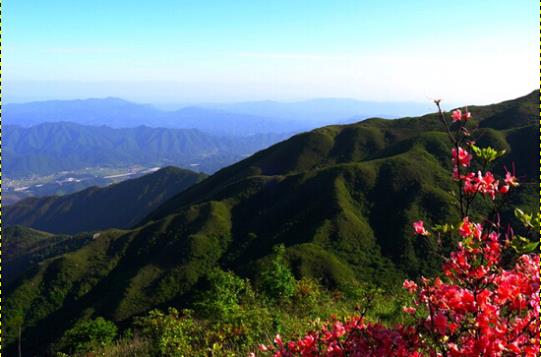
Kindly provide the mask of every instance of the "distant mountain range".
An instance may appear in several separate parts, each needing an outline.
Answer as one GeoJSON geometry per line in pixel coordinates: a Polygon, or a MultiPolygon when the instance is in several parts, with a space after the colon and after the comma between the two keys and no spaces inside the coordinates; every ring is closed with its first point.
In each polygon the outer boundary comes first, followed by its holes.
{"type": "Polygon", "coordinates": [[[274,133],[258,134],[242,137],[218,137],[192,129],[153,128],[142,126],[131,128],[114,129],[106,126],[90,126],[64,122],[38,124],[30,127],[15,126],[7,124],[3,124],[3,173],[6,177],[15,178],[33,175],[41,175],[96,166],[119,167],[136,164],[150,166],[160,166],[173,165],[206,172],[212,172],[248,156],[291,135],[274,133]]]}
{"type": "Polygon", "coordinates": [[[27,198],[12,206],[5,207],[3,211],[4,225],[8,226],[17,225],[22,225],[53,233],[67,233],[72,234],[87,231],[92,231],[110,228],[128,228],[134,225],[168,199],[204,179],[207,175],[173,167],[166,167],[155,172],[135,179],[128,180],[102,188],[92,187],[69,195],[37,198],[27,198]]]}
{"type": "Polygon", "coordinates": [[[216,135],[246,136],[261,133],[284,133],[304,131],[324,125],[342,123],[354,119],[358,121],[368,117],[381,117],[394,118],[405,114],[410,115],[424,114],[433,110],[427,103],[394,103],[360,101],[352,99],[317,99],[292,103],[268,101],[221,104],[204,104],[182,108],[174,111],[163,111],[149,105],[138,104],[117,98],[48,101],[3,105],[4,124],[30,126],[46,122],[72,122],[85,125],[105,125],[115,128],[123,128],[141,126],[192,129],[196,129],[216,135]]]}
{"type": "MultiPolygon", "coordinates": [[[[276,245],[285,244],[285,259],[297,278],[310,277],[333,289],[346,290],[355,281],[395,284],[406,276],[430,275],[440,267],[442,252],[435,239],[417,239],[412,232],[411,222],[421,216],[429,225],[445,222],[456,222],[459,218],[452,192],[456,184],[451,180],[450,145],[445,130],[434,113],[420,117],[391,120],[373,119],[350,125],[329,126],[294,136],[218,172],[169,199],[129,230],[103,230],[90,237],[80,236],[80,245],[67,245],[53,253],[46,250],[47,244],[29,245],[34,252],[29,257],[21,246],[17,255],[27,257],[20,278],[8,286],[4,300],[4,337],[9,348],[15,347],[19,323],[23,320],[22,343],[28,355],[39,355],[79,319],[102,316],[119,324],[128,323],[133,317],[157,307],[175,306],[181,308],[188,306],[201,291],[201,283],[216,266],[251,279],[256,285],[259,271],[269,260],[276,245]]],[[[538,157],[531,152],[539,143],[539,92],[535,91],[525,97],[493,105],[469,107],[473,117],[467,125],[478,128],[475,138],[479,144],[507,150],[508,155],[497,161],[494,170],[499,173],[515,164],[516,172],[523,184],[509,197],[513,205],[535,213],[538,209],[538,157]]],[[[122,196],[127,205],[149,201],[138,199],[144,192],[136,190],[122,196]]],[[[29,241],[26,235],[50,240],[40,232],[13,229],[22,241],[29,241]]],[[[479,210],[488,209],[481,204],[479,210]]]]}
{"type": "Polygon", "coordinates": [[[144,125],[149,127],[158,128],[195,129],[215,135],[244,136],[265,133],[281,133],[305,130],[310,126],[300,121],[287,120],[287,121],[264,117],[254,114],[246,114],[232,113],[212,108],[188,107],[175,111],[161,111],[151,106],[138,104],[115,98],[76,100],[66,101],[51,101],[4,105],[3,109],[4,123],[9,125],[30,126],[53,122],[71,122],[83,125],[99,126],[104,125],[115,128],[131,128],[144,125]]]}

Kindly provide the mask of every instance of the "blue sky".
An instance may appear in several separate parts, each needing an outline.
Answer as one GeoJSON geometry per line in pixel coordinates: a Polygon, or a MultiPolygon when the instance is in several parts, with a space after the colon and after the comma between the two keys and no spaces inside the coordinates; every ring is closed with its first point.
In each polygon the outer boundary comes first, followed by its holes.
{"type": "Polygon", "coordinates": [[[289,0],[213,1],[129,1],[5,0],[3,6],[4,85],[6,101],[18,101],[116,96],[142,102],[163,103],[258,100],[262,99],[295,100],[318,97],[349,97],[368,100],[391,101],[425,101],[432,97],[442,97],[450,102],[487,103],[522,95],[538,87],[539,70],[538,33],[538,5],[534,0],[374,1],[289,0]]]}

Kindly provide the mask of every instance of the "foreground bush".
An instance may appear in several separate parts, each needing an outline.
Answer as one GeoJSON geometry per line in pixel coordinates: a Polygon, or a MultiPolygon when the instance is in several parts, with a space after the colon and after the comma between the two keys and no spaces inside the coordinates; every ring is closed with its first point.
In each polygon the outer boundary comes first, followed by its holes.
{"type": "Polygon", "coordinates": [[[83,320],[74,325],[71,329],[67,330],[56,348],[59,351],[63,351],[74,354],[79,354],[93,351],[111,345],[117,334],[117,327],[113,322],[106,320],[101,317],[99,317],[93,320],[83,320]]]}

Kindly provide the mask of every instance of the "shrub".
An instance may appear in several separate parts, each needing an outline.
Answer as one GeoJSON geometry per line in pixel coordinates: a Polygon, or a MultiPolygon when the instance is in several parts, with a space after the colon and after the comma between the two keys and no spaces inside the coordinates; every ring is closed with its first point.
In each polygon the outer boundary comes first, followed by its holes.
{"type": "Polygon", "coordinates": [[[321,299],[322,295],[321,286],[315,280],[305,277],[297,282],[295,292],[292,299],[294,304],[298,308],[305,310],[309,310],[316,306],[321,299]]]}
{"type": "Polygon", "coordinates": [[[207,317],[211,316],[221,320],[229,320],[240,311],[240,303],[242,296],[247,291],[248,282],[231,272],[225,272],[219,269],[213,269],[207,276],[207,287],[199,297],[199,301],[195,303],[195,307],[203,316],[207,317]]]}
{"type": "Polygon", "coordinates": [[[112,343],[117,334],[117,327],[113,322],[103,319],[105,318],[99,317],[93,320],[86,320],[76,323],[71,329],[67,330],[61,339],[58,348],[59,351],[64,351],[70,353],[76,353],[93,352],[103,347],[108,346],[112,343]]]}
{"type": "Polygon", "coordinates": [[[167,315],[158,310],[153,310],[145,317],[137,319],[135,323],[145,337],[149,338],[153,345],[152,347],[154,354],[164,356],[169,356],[173,357],[192,356],[198,338],[201,334],[193,320],[190,311],[186,310],[180,312],[174,308],[169,308],[167,315]]]}
{"type": "Polygon", "coordinates": [[[260,275],[260,287],[270,299],[276,302],[289,300],[295,292],[296,288],[296,281],[289,267],[286,262],[285,255],[286,250],[283,244],[281,244],[274,247],[274,255],[272,260],[269,265],[262,268],[260,275]]]}

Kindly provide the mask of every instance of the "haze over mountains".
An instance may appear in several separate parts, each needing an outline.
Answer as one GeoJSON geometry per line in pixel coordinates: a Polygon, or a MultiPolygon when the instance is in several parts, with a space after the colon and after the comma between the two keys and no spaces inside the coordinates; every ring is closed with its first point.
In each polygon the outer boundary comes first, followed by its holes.
{"type": "Polygon", "coordinates": [[[244,136],[262,133],[281,133],[302,130],[303,126],[298,123],[286,123],[259,116],[231,113],[218,110],[194,107],[188,107],[173,112],[161,111],[149,105],[138,104],[115,98],[106,98],[104,99],[95,99],[64,101],[49,101],[6,105],[5,109],[6,123],[27,126],[52,122],[71,122],[89,126],[100,126],[104,125],[114,128],[130,128],[142,126],[157,128],[197,129],[219,136],[227,135],[244,136]]]}
{"type": "Polygon", "coordinates": [[[406,102],[375,102],[344,98],[321,98],[295,102],[258,101],[221,104],[209,104],[208,107],[236,113],[256,115],[287,120],[297,120],[306,121],[314,125],[319,126],[357,121],[369,117],[396,118],[406,116],[414,116],[432,112],[433,108],[428,100],[426,103],[406,102]]]}
{"type": "Polygon", "coordinates": [[[105,125],[115,128],[123,128],[141,126],[198,129],[212,134],[242,136],[260,133],[280,133],[307,130],[320,126],[338,123],[354,118],[358,120],[369,117],[395,117],[407,115],[417,115],[432,111],[429,103],[381,103],[338,98],[316,99],[299,102],[282,102],[268,101],[219,104],[203,104],[185,107],[172,111],[159,110],[150,105],[138,104],[117,98],[48,101],[4,105],[5,124],[28,126],[46,122],[67,121],[85,125],[105,125]]]}
{"type": "MultiPolygon", "coordinates": [[[[17,254],[25,257],[24,274],[8,288],[5,312],[14,318],[5,320],[7,342],[13,344],[17,337],[17,317],[24,320],[23,343],[27,350],[38,353],[44,350],[78,319],[101,316],[121,324],[155,307],[172,306],[187,307],[200,292],[200,282],[217,266],[257,282],[258,274],[278,244],[285,244],[287,262],[297,278],[310,277],[333,289],[344,289],[353,281],[377,282],[381,285],[399,282],[406,276],[430,275],[439,266],[441,250],[434,240],[414,238],[410,223],[421,216],[429,225],[459,220],[451,191],[455,185],[450,176],[450,145],[445,131],[435,114],[420,117],[393,120],[373,119],[350,125],[333,125],[296,135],[219,171],[166,201],[129,230],[102,230],[95,240],[83,235],[78,242],[65,249],[46,251],[42,241],[54,236],[12,227],[13,235],[5,240],[38,240],[40,244],[29,244],[32,254],[21,248],[17,254]]],[[[507,150],[509,154],[496,162],[495,171],[500,173],[514,164],[522,185],[510,198],[513,205],[532,212],[537,210],[538,163],[531,151],[538,143],[538,124],[539,92],[535,91],[525,97],[493,105],[469,107],[474,118],[467,125],[478,128],[478,144],[507,150]]],[[[62,211],[51,214],[61,218],[62,211]]]]}

